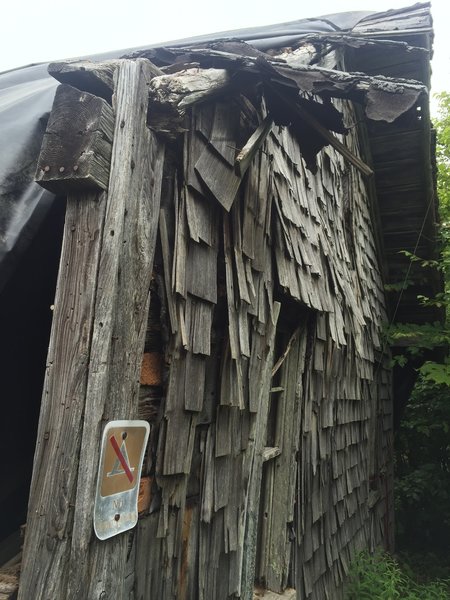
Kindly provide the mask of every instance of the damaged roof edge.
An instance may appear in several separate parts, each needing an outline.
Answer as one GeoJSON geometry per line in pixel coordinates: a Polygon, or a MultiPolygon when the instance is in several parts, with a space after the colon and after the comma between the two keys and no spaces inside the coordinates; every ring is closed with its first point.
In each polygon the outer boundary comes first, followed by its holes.
{"type": "MultiPolygon", "coordinates": [[[[4,200],[0,222],[0,290],[6,279],[4,264],[17,262],[26,245],[37,230],[48,207],[41,202],[41,189],[32,181],[35,163],[29,154],[37,148],[43,132],[42,126],[51,107],[57,83],[47,74],[47,64],[37,64],[0,73],[0,133],[10,141],[0,147],[0,197],[4,200]],[[33,206],[33,220],[30,219],[30,201],[33,206]]],[[[416,57],[421,61],[427,60],[424,49],[414,47],[415,41],[420,46],[424,38],[414,35],[418,31],[431,39],[430,30],[432,25],[429,2],[381,13],[365,11],[328,15],[315,19],[304,19],[288,23],[230,31],[163,43],[133,50],[122,50],[99,54],[89,58],[98,62],[130,55],[142,55],[169,47],[173,50],[177,48],[209,43],[216,45],[219,38],[230,40],[238,38],[251,43],[256,54],[262,50],[279,49],[289,45],[295,47],[305,42],[369,48],[381,48],[389,44],[392,49],[416,57]],[[396,36],[400,30],[415,33],[400,39],[396,36]]],[[[377,120],[380,116],[380,108],[389,122],[414,102],[427,90],[410,81],[376,78],[356,73],[340,73],[313,66],[298,68],[264,53],[265,62],[254,59],[251,68],[264,79],[279,85],[325,96],[365,96],[366,115],[377,120]],[[395,99],[380,105],[380,98],[395,99]],[[392,113],[387,115],[386,106],[392,113]]]]}

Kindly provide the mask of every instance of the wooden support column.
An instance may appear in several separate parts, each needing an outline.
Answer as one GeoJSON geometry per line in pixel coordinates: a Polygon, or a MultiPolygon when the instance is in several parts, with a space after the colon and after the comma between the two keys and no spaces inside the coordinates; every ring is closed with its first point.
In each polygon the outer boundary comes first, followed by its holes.
{"type": "Polygon", "coordinates": [[[258,377],[254,379],[259,383],[258,409],[252,425],[245,457],[245,471],[249,473],[249,480],[245,502],[244,525],[242,529],[243,537],[240,541],[240,546],[242,553],[241,599],[246,600],[252,600],[255,580],[258,528],[264,450],[265,446],[269,408],[270,388],[272,376],[273,357],[276,329],[280,308],[279,302],[274,302],[273,319],[267,329],[265,336],[260,336],[258,341],[252,349],[252,355],[258,364],[258,377]]]}
{"type": "Polygon", "coordinates": [[[114,75],[113,104],[115,123],[108,191],[69,195],[65,229],[53,323],[31,488],[19,599],[26,600],[122,598],[129,534],[125,533],[106,541],[99,541],[93,533],[93,508],[102,428],[108,420],[137,418],[139,379],[148,309],[149,289],[158,221],[164,149],[146,126],[148,86],[153,71],[148,60],[119,62],[114,75]]]}

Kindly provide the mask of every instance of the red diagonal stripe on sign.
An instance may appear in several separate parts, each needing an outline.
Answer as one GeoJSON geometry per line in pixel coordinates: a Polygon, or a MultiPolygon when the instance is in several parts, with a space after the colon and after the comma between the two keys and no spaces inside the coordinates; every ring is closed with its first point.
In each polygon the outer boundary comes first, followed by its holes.
{"type": "Polygon", "coordinates": [[[114,436],[110,436],[110,442],[117,456],[117,457],[121,464],[130,482],[130,484],[133,480],[133,476],[131,471],[124,457],[116,440],[114,436]]]}

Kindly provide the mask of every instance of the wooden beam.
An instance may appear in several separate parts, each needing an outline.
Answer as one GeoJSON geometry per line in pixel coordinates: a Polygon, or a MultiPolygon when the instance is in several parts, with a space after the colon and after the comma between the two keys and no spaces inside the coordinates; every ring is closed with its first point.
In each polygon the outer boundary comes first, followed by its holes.
{"type": "Polygon", "coordinates": [[[148,122],[149,126],[156,131],[170,136],[185,131],[184,116],[188,108],[194,104],[208,100],[220,94],[231,85],[231,76],[226,69],[207,69],[191,68],[174,74],[167,74],[154,78],[149,87],[150,110],[148,122]]]}
{"type": "Polygon", "coordinates": [[[68,197],[63,241],[53,316],[53,321],[43,391],[30,494],[19,597],[24,599],[65,598],[64,586],[70,552],[70,539],[77,482],[78,462],[88,371],[88,364],[94,316],[96,286],[103,225],[106,208],[106,195],[92,193],[68,197]]]}
{"type": "Polygon", "coordinates": [[[49,64],[48,69],[48,73],[58,81],[63,84],[67,84],[100,97],[110,103],[114,87],[114,72],[120,63],[117,59],[100,63],[96,63],[91,61],[76,61],[54,62],[49,64]]]}
{"type": "Polygon", "coordinates": [[[93,506],[99,458],[100,438],[104,423],[111,420],[136,418],[138,413],[139,381],[148,312],[149,290],[158,221],[164,149],[146,126],[148,84],[153,74],[147,60],[140,59],[136,61],[124,60],[118,67],[114,97],[115,127],[108,195],[69,196],[68,207],[47,369],[36,448],[19,594],[19,600],[57,598],[70,600],[103,596],[120,600],[123,593],[129,534],[125,533],[103,542],[93,536],[93,506]]]}
{"type": "Polygon", "coordinates": [[[272,322],[268,326],[264,336],[259,336],[252,350],[252,356],[258,355],[258,373],[254,372],[258,377],[258,410],[252,423],[249,439],[249,443],[245,453],[244,462],[244,470],[250,474],[245,503],[245,525],[243,529],[242,550],[242,586],[241,599],[246,600],[252,600],[255,576],[255,571],[260,503],[263,461],[263,456],[265,445],[269,410],[270,388],[276,327],[281,305],[274,301],[272,322]]]}
{"type": "MultiPolygon", "coordinates": [[[[114,74],[121,61],[117,59],[103,61],[99,63],[90,61],[73,61],[57,62],[51,63],[48,67],[49,74],[61,83],[67,84],[100,97],[111,103],[114,86],[114,74]]],[[[148,60],[153,76],[159,76],[165,74],[148,60]]]]}
{"type": "Polygon", "coordinates": [[[88,190],[106,190],[108,186],[113,137],[114,117],[112,109],[104,100],[86,92],[82,92],[68,85],[60,85],[57,90],[40,152],[35,180],[43,187],[56,194],[66,195],[72,192],[80,192],[88,190]]]}
{"type": "Polygon", "coordinates": [[[235,165],[236,172],[242,177],[243,177],[251,162],[258,152],[264,142],[272,127],[273,123],[272,117],[269,114],[261,123],[249,139],[236,158],[235,165]]]}
{"type": "Polygon", "coordinates": [[[288,96],[283,94],[279,91],[278,87],[274,85],[270,85],[270,89],[276,94],[280,101],[286,105],[294,116],[304,121],[309,125],[347,160],[363,174],[367,176],[373,175],[373,170],[363,161],[358,157],[346,146],[341,142],[313,116],[303,107],[299,105],[288,96]]]}
{"type": "Polygon", "coordinates": [[[123,582],[129,539],[129,533],[114,537],[106,544],[92,537],[92,500],[94,496],[98,468],[99,440],[103,421],[136,418],[138,414],[139,392],[139,380],[148,314],[149,292],[158,223],[164,155],[164,147],[146,126],[148,86],[153,74],[151,64],[146,59],[124,60],[117,71],[113,105],[116,115],[115,134],[111,165],[111,173],[97,293],[85,411],[71,549],[67,600],[94,597],[99,584],[109,597],[120,598],[123,582]]]}
{"type": "Polygon", "coordinates": [[[231,76],[227,70],[210,68],[206,69],[192,68],[178,73],[154,78],[150,86],[150,97],[156,101],[163,104],[168,104],[184,114],[185,109],[194,104],[216,95],[229,85],[231,81],[231,76]]]}

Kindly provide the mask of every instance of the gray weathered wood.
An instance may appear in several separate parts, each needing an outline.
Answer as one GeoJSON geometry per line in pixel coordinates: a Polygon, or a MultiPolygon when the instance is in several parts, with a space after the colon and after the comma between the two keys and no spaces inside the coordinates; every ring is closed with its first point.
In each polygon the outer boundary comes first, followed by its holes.
{"type": "MultiPolygon", "coordinates": [[[[120,59],[104,60],[100,63],[87,60],[80,60],[49,63],[48,70],[49,74],[61,83],[68,84],[80,90],[85,91],[100,97],[111,103],[114,86],[114,75],[116,70],[121,63],[120,59]]],[[[153,76],[160,76],[164,74],[160,69],[148,61],[149,66],[153,76]]]]}
{"type": "Polygon", "coordinates": [[[74,61],[54,62],[49,64],[48,69],[49,74],[61,83],[70,85],[80,90],[88,92],[104,99],[110,103],[114,88],[114,73],[120,62],[119,60],[109,60],[98,63],[90,61],[74,61]]]}
{"type": "Polygon", "coordinates": [[[102,543],[93,536],[92,520],[101,430],[105,421],[121,418],[135,418],[138,410],[139,379],[148,309],[149,288],[156,237],[163,161],[163,148],[146,127],[147,87],[152,74],[146,60],[122,62],[117,71],[115,98],[116,125],[107,206],[106,196],[70,199],[55,307],[55,312],[34,466],[20,593],[21,599],[36,598],[97,598],[103,594],[117,598],[122,598],[126,564],[128,533],[102,543]]]}
{"type": "Polygon", "coordinates": [[[42,186],[56,194],[66,195],[67,193],[88,190],[106,190],[108,186],[113,136],[114,118],[112,109],[104,100],[86,92],[82,92],[68,85],[61,85],[57,89],[52,110],[44,137],[36,171],[36,181],[42,186]]]}
{"type": "Polygon", "coordinates": [[[269,114],[258,127],[241,150],[236,158],[235,163],[236,168],[241,178],[245,173],[254,157],[256,156],[268,134],[269,134],[273,124],[273,119],[269,114]]]}
{"type": "Polygon", "coordinates": [[[98,441],[104,421],[126,418],[136,418],[138,409],[139,376],[144,345],[148,309],[149,291],[158,222],[163,165],[164,148],[146,126],[148,85],[153,73],[147,60],[135,61],[124,61],[116,71],[114,106],[116,116],[115,141],[113,148],[107,210],[99,269],[89,377],[80,458],[80,464],[70,557],[71,563],[67,600],[81,597],[94,598],[100,589],[119,598],[118,591],[122,589],[129,534],[114,538],[105,544],[92,537],[92,511],[98,464],[98,441]],[[113,555],[116,565],[110,565],[113,555]]]}
{"type": "Polygon", "coordinates": [[[172,75],[164,75],[154,78],[150,86],[150,96],[151,100],[163,105],[169,105],[176,109],[180,114],[184,114],[185,110],[191,105],[216,95],[229,85],[231,80],[231,75],[225,69],[199,69],[195,68],[185,70],[172,75]]]}
{"type": "Polygon", "coordinates": [[[267,426],[270,392],[271,373],[276,326],[280,307],[280,303],[274,303],[274,309],[273,320],[270,324],[264,338],[259,340],[259,348],[254,346],[253,350],[260,358],[260,370],[258,379],[259,393],[259,407],[253,423],[248,447],[246,451],[245,461],[250,475],[245,502],[245,527],[243,531],[242,586],[241,596],[243,600],[252,600],[255,574],[256,552],[256,543],[258,532],[258,525],[263,459],[267,426]]]}
{"type": "Polygon", "coordinates": [[[99,196],[92,194],[68,198],[64,236],[56,294],[51,337],[46,369],[29,504],[19,596],[22,600],[64,597],[67,580],[67,572],[77,479],[78,462],[74,459],[79,453],[92,336],[97,276],[107,198],[105,194],[99,196]]]}

